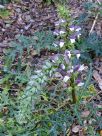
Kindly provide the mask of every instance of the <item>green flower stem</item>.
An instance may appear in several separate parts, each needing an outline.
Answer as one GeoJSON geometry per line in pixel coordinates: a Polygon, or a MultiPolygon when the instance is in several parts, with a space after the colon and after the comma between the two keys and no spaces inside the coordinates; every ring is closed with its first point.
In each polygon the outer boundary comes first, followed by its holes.
{"type": "Polygon", "coordinates": [[[77,102],[77,99],[75,91],[75,87],[73,88],[72,89],[72,100],[74,104],[77,102]]]}
{"type": "Polygon", "coordinates": [[[72,91],[72,102],[74,105],[77,101],[77,97],[76,94],[75,83],[74,85],[75,81],[75,78],[73,74],[72,75],[72,76],[70,80],[71,81],[72,91]]]}

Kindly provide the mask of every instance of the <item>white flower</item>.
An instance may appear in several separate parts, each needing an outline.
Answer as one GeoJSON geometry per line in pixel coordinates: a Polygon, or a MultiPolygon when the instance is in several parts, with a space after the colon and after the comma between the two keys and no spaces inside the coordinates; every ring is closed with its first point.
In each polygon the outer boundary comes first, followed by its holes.
{"type": "Polygon", "coordinates": [[[69,31],[74,31],[74,26],[73,28],[68,28],[71,30],[69,31]]]}
{"type": "Polygon", "coordinates": [[[70,39],[70,40],[72,44],[75,43],[75,39],[70,39]]]}
{"type": "Polygon", "coordinates": [[[80,55],[81,54],[76,54],[77,59],[79,59],[80,55]]]}
{"type": "Polygon", "coordinates": [[[75,31],[78,32],[82,29],[79,27],[78,28],[77,27],[75,31]]]}
{"type": "Polygon", "coordinates": [[[65,76],[63,80],[65,82],[66,82],[71,78],[69,76],[65,76]]]}
{"type": "Polygon", "coordinates": [[[73,71],[74,67],[73,66],[69,69],[71,70],[66,71],[69,73],[73,73],[74,69],[73,71]]]}
{"type": "Polygon", "coordinates": [[[77,86],[81,87],[82,86],[85,84],[82,82],[80,82],[77,86]]]}
{"type": "Polygon", "coordinates": [[[81,34],[80,32],[78,35],[77,33],[78,40],[80,38],[81,34]]]}
{"type": "Polygon", "coordinates": [[[54,63],[56,63],[58,60],[58,56],[56,55],[52,57],[51,61],[54,63]]]}
{"type": "Polygon", "coordinates": [[[73,73],[73,69],[71,69],[67,72],[72,73],[73,73]]]}
{"type": "Polygon", "coordinates": [[[60,41],[59,45],[61,49],[64,45],[64,41],[60,41]]]}
{"type": "Polygon", "coordinates": [[[56,23],[55,21],[55,26],[59,26],[60,24],[60,22],[58,20],[56,23]]]}
{"type": "Polygon", "coordinates": [[[61,68],[64,70],[65,69],[65,65],[63,64],[61,64],[61,68]]]}
{"type": "Polygon", "coordinates": [[[56,31],[54,31],[53,34],[58,36],[60,34],[56,31]]]}
{"type": "Polygon", "coordinates": [[[70,31],[74,31],[75,27],[73,26],[71,26],[69,27],[70,31]]]}
{"type": "Polygon", "coordinates": [[[67,54],[69,58],[71,58],[71,54],[70,51],[67,51],[67,54]]]}
{"type": "Polygon", "coordinates": [[[63,30],[62,30],[58,33],[63,34],[67,33],[63,30]]]}
{"type": "Polygon", "coordinates": [[[67,21],[63,19],[58,20],[60,21],[55,22],[55,26],[59,26],[61,23],[65,23],[67,21]]]}
{"type": "Polygon", "coordinates": [[[78,70],[79,71],[83,71],[85,68],[84,64],[80,66],[78,70]]]}
{"type": "Polygon", "coordinates": [[[63,19],[60,19],[59,22],[61,23],[65,23],[67,21],[63,19]]]}

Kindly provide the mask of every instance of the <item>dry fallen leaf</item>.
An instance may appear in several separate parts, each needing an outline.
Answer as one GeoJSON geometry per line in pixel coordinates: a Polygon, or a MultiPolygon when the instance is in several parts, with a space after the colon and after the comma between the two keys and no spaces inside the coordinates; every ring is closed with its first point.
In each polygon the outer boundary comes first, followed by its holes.
{"type": "Polygon", "coordinates": [[[83,111],[81,116],[85,118],[89,116],[90,112],[91,111],[86,110],[88,111],[83,111]]]}
{"type": "Polygon", "coordinates": [[[32,50],[31,53],[32,56],[34,56],[38,54],[36,50],[32,50]]]}
{"type": "Polygon", "coordinates": [[[79,136],[85,136],[85,131],[86,130],[83,129],[79,130],[79,136]]]}
{"type": "Polygon", "coordinates": [[[97,81],[100,88],[102,91],[102,80],[99,74],[98,75],[98,71],[94,70],[93,72],[93,76],[96,81],[97,81]]]}
{"type": "Polygon", "coordinates": [[[100,130],[100,136],[102,136],[102,130],[100,130]]]}
{"type": "Polygon", "coordinates": [[[98,130],[97,132],[98,132],[100,136],[102,136],[102,130],[98,130]]]}
{"type": "Polygon", "coordinates": [[[72,128],[72,132],[77,133],[78,133],[80,129],[80,125],[77,125],[72,128]]]}

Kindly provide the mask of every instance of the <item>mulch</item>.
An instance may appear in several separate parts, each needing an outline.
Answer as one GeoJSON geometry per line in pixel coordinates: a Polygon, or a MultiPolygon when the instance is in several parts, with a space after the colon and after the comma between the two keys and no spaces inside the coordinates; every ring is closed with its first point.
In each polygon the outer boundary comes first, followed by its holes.
{"type": "MultiPolygon", "coordinates": [[[[55,5],[47,5],[42,3],[42,0],[24,0],[20,3],[11,3],[6,6],[6,7],[10,12],[10,16],[7,18],[0,18],[0,61],[0,68],[2,68],[3,64],[2,58],[5,51],[9,46],[8,43],[13,40],[14,40],[17,35],[23,34],[28,36],[34,34],[34,32],[38,31],[47,30],[51,30],[53,31],[55,27],[54,24],[54,22],[58,20],[58,17],[55,5]]],[[[96,106],[98,106],[102,107],[102,83],[102,58],[95,58],[94,62],[93,63],[93,74],[92,83],[94,83],[98,95],[95,97],[93,97],[92,101],[94,100],[96,106]]],[[[79,0],[69,0],[68,3],[69,6],[71,10],[71,13],[73,17],[74,18],[78,17],[84,10],[82,6],[81,6],[83,1],[84,2],[85,0],[79,2],[79,0]]],[[[32,65],[33,63],[34,67],[41,68],[41,65],[43,65],[43,62],[52,54],[46,54],[48,55],[43,55],[40,57],[34,57],[34,60],[32,60],[32,65]]],[[[102,20],[99,19],[96,24],[95,27],[94,31],[95,31],[100,35],[102,35],[102,20]]],[[[85,29],[88,31],[91,29],[92,23],[94,19],[95,18],[90,18],[91,21],[84,24],[85,29]]],[[[102,112],[101,110],[101,114],[102,116],[102,112]]]]}
{"type": "MultiPolygon", "coordinates": [[[[56,7],[54,4],[50,5],[45,4],[41,1],[43,0],[23,0],[22,2],[18,3],[11,3],[7,5],[6,6],[6,10],[7,8],[10,12],[10,16],[6,18],[0,18],[0,30],[1,28],[0,35],[0,66],[1,68],[3,64],[2,57],[5,51],[9,46],[8,43],[13,40],[14,40],[16,36],[21,34],[28,35],[26,36],[32,35],[37,31],[47,30],[51,30],[53,31],[55,27],[54,24],[58,19],[57,10],[56,12],[56,7]]],[[[71,13],[73,17],[74,18],[78,17],[81,14],[85,12],[85,11],[82,5],[86,1],[84,0],[79,2],[78,0],[69,0],[68,2],[68,6],[71,11],[71,13]]],[[[95,87],[96,85],[97,89],[102,90],[101,85],[100,87],[99,83],[102,82],[102,58],[97,58],[94,60],[93,67],[94,72],[97,71],[98,78],[96,75],[93,75],[93,81],[95,81],[95,87]]],[[[102,21],[100,17],[96,24],[94,30],[97,34],[101,35],[102,33],[102,21]]],[[[89,21],[84,24],[84,29],[87,29],[85,30],[90,31],[92,24],[92,22],[95,20],[91,18],[90,17],[89,21]]],[[[35,59],[36,61],[36,58],[35,59]]]]}
{"type": "Polygon", "coordinates": [[[33,35],[35,31],[44,30],[53,30],[54,28],[54,22],[58,19],[56,9],[54,5],[50,5],[44,4],[40,1],[34,0],[32,0],[28,2],[24,1],[20,3],[11,3],[6,6],[6,10],[7,8],[10,12],[10,16],[7,18],[0,18],[0,30],[1,28],[0,35],[0,43],[4,41],[4,40],[8,40],[8,41],[15,38],[16,35],[20,34],[29,35],[33,35]]]}

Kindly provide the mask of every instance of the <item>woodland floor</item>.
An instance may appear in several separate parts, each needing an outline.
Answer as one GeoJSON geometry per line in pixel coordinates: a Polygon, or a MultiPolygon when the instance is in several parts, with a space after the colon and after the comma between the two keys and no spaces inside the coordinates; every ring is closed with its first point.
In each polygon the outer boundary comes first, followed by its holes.
{"type": "MultiPolygon", "coordinates": [[[[55,29],[54,22],[58,21],[58,17],[55,5],[43,5],[41,1],[37,1],[35,0],[31,1],[29,0],[27,3],[25,0],[21,3],[11,3],[7,5],[7,8],[10,12],[10,16],[8,17],[3,17],[5,18],[0,17],[0,30],[1,28],[0,35],[0,68],[3,66],[2,57],[5,51],[6,50],[4,49],[9,47],[9,42],[15,39],[18,35],[23,34],[28,36],[34,34],[34,32],[41,30],[49,30],[53,31],[55,29]]],[[[94,78],[95,82],[99,84],[100,80],[101,81],[101,85],[99,89],[101,89],[102,91],[102,58],[96,58],[93,64],[93,67],[96,74],[97,71],[97,78],[95,75],[94,78]]],[[[73,17],[74,18],[80,15],[83,11],[82,5],[82,1],[80,2],[77,1],[79,0],[73,0],[75,1],[70,0],[68,3],[71,13],[73,17]]],[[[94,30],[95,31],[100,35],[102,34],[102,20],[98,20],[94,30]]],[[[94,19],[89,19],[93,21],[91,21],[84,24],[82,25],[87,29],[85,30],[90,30],[94,19]]],[[[84,3],[85,0],[83,0],[84,3]]],[[[32,61],[35,62],[35,60],[32,61]]]]}
{"type": "MultiPolygon", "coordinates": [[[[42,30],[51,30],[53,31],[55,29],[54,22],[58,20],[58,17],[55,5],[49,5],[51,6],[44,5],[38,0],[33,0],[26,2],[26,0],[23,1],[25,2],[19,3],[11,3],[7,5],[7,8],[10,12],[10,16],[6,18],[4,18],[0,17],[0,60],[0,67],[2,70],[3,64],[2,58],[5,53],[5,48],[9,48],[9,42],[15,39],[15,37],[21,34],[28,35],[26,36],[33,35],[35,31],[42,30]]],[[[101,106],[102,108],[102,58],[95,58],[95,59],[92,65],[93,65],[93,78],[92,82],[94,82],[96,90],[97,90],[97,97],[93,98],[95,103],[95,105],[101,106]]],[[[80,0],[69,0],[69,8],[71,9],[71,13],[73,17],[73,18],[78,16],[82,11],[83,13],[83,9],[81,5],[81,2],[76,2],[80,0]]],[[[42,52],[41,57],[35,56],[33,60],[31,60],[34,66],[40,67],[45,59],[49,58],[52,54],[47,52],[47,53],[42,52]]],[[[98,20],[96,25],[95,28],[95,32],[96,30],[98,34],[102,35],[102,20],[98,20]]],[[[83,26],[86,27],[87,30],[90,30],[92,25],[93,20],[92,18],[90,22],[86,22],[89,23],[83,26]]],[[[101,117],[102,115],[102,110],[101,112],[101,117]]],[[[0,76],[1,79],[3,77],[1,76],[0,76]]]]}

